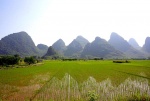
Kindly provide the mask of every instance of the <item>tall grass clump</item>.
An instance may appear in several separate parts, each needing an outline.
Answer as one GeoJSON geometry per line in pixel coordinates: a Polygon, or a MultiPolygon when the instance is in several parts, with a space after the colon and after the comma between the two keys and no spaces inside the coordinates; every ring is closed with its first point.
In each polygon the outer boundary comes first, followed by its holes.
{"type": "Polygon", "coordinates": [[[148,84],[148,80],[146,79],[139,79],[133,80],[129,78],[127,79],[122,83],[118,86],[113,86],[110,79],[109,78],[101,82],[97,82],[95,78],[91,77],[90,77],[85,81],[82,83],[78,84],[76,80],[72,78],[69,74],[65,74],[65,76],[60,80],[54,77],[39,91],[33,100],[39,100],[50,101],[48,100],[57,101],[81,101],[79,100],[88,101],[110,101],[115,100],[113,101],[124,100],[140,100],[144,99],[146,100],[150,100],[150,88],[148,84]]]}
{"type": "Polygon", "coordinates": [[[75,100],[79,100],[81,98],[79,90],[79,87],[77,81],[70,76],[69,74],[65,74],[65,76],[60,80],[54,77],[51,81],[47,83],[45,87],[36,95],[35,99],[40,100],[51,100],[56,101],[61,100],[59,101],[75,100]]]}

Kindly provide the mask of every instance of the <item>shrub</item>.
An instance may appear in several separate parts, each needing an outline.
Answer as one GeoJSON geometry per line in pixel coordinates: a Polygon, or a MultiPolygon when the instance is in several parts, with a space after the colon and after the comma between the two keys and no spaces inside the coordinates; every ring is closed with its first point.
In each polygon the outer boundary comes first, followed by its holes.
{"type": "Polygon", "coordinates": [[[18,64],[20,59],[19,55],[16,55],[12,56],[1,56],[0,59],[0,65],[3,66],[7,66],[8,68],[8,65],[13,65],[18,64]]]}
{"type": "Polygon", "coordinates": [[[30,64],[28,65],[33,64],[37,61],[36,60],[35,58],[31,56],[32,57],[25,57],[24,62],[30,64]]]}
{"type": "Polygon", "coordinates": [[[130,63],[130,61],[126,60],[114,60],[113,63],[130,63]]]}
{"type": "Polygon", "coordinates": [[[94,92],[96,91],[89,91],[88,94],[88,101],[96,101],[98,99],[98,95],[94,92]]]}

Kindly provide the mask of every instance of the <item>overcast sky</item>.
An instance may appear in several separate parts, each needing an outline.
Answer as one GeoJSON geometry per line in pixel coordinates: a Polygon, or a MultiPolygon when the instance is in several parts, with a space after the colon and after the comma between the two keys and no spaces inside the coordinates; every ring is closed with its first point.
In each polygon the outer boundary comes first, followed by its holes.
{"type": "Polygon", "coordinates": [[[32,38],[36,45],[40,43],[45,44],[49,46],[51,45],[60,38],[64,40],[67,45],[74,39],[79,35],[81,35],[90,41],[90,42],[94,40],[96,36],[98,36],[107,40],[109,39],[111,32],[116,32],[126,40],[129,40],[129,38],[135,38],[139,45],[143,46],[144,43],[147,36],[150,36],[150,0],[0,0],[0,39],[5,36],[9,34],[21,31],[26,31],[32,38]]]}

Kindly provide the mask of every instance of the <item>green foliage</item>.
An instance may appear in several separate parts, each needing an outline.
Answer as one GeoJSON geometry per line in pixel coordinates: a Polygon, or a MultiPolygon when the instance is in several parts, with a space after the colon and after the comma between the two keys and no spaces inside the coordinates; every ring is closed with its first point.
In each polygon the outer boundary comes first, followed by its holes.
{"type": "Polygon", "coordinates": [[[3,66],[13,65],[18,64],[20,59],[19,55],[15,55],[13,56],[1,56],[0,59],[0,65],[3,66]]]}
{"type": "Polygon", "coordinates": [[[76,61],[79,60],[74,58],[74,59],[69,58],[71,59],[67,58],[69,59],[61,59],[64,61],[76,61]]]}
{"type": "Polygon", "coordinates": [[[58,54],[54,54],[56,55],[46,56],[42,57],[43,59],[50,60],[60,60],[64,58],[60,55],[58,54]]]}
{"type": "Polygon", "coordinates": [[[130,63],[130,61],[126,60],[114,60],[113,63],[130,63]]]}
{"type": "Polygon", "coordinates": [[[88,95],[88,101],[97,101],[98,97],[98,95],[94,92],[96,91],[89,91],[87,97],[88,95]]]}
{"type": "Polygon", "coordinates": [[[30,64],[28,65],[36,63],[36,59],[32,56],[30,57],[25,57],[24,62],[30,64]]]}

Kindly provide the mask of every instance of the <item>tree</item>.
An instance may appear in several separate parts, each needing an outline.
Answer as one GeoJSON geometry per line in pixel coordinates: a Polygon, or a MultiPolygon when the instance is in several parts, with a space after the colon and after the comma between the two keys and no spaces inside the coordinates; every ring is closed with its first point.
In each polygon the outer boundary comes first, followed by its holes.
{"type": "Polygon", "coordinates": [[[1,56],[0,59],[0,65],[3,66],[3,60],[1,56]]]}
{"type": "Polygon", "coordinates": [[[16,55],[12,56],[1,56],[0,59],[0,65],[2,66],[6,65],[5,66],[9,65],[13,65],[18,64],[20,59],[19,55],[16,55]]]}
{"type": "Polygon", "coordinates": [[[33,64],[37,61],[36,60],[35,58],[31,56],[32,57],[25,57],[24,62],[30,64],[28,65],[33,64]]]}

